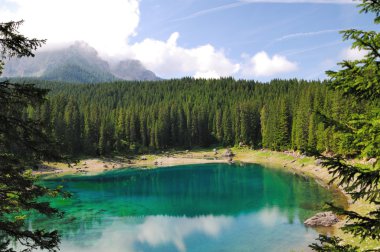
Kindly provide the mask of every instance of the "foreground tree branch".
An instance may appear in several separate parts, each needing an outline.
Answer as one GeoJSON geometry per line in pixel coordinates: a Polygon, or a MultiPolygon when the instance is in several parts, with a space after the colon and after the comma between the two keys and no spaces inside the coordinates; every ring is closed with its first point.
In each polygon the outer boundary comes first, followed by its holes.
{"type": "MultiPolygon", "coordinates": [[[[63,215],[56,209],[51,207],[48,202],[40,201],[41,197],[58,196],[68,196],[59,188],[52,190],[35,183],[36,179],[32,174],[30,170],[40,164],[41,160],[56,160],[61,158],[56,149],[57,144],[47,135],[42,124],[38,121],[28,118],[24,113],[26,108],[39,106],[44,102],[47,90],[39,89],[31,85],[20,84],[3,81],[0,85],[0,201],[0,251],[12,251],[16,249],[10,245],[15,242],[21,246],[22,251],[31,251],[35,249],[45,249],[49,251],[57,251],[60,240],[57,231],[29,230],[25,227],[25,221],[30,211],[53,217],[63,215]]],[[[19,34],[17,30],[23,21],[0,23],[0,75],[2,71],[3,60],[10,57],[25,57],[34,56],[33,51],[42,45],[46,40],[31,39],[19,34]]]]}

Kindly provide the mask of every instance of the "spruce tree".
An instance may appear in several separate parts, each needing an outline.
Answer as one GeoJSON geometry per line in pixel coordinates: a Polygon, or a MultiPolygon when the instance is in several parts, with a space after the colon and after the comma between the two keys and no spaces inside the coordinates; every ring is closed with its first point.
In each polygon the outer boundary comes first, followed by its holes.
{"type": "MultiPolygon", "coordinates": [[[[37,88],[32,85],[12,83],[3,80],[0,84],[0,202],[0,251],[14,251],[15,248],[9,245],[14,243],[23,245],[24,251],[30,251],[34,249],[44,249],[50,251],[56,251],[60,240],[57,231],[31,230],[26,229],[25,222],[28,214],[32,211],[51,216],[59,213],[57,209],[51,207],[48,202],[40,201],[41,197],[60,194],[60,190],[51,190],[35,183],[35,178],[29,169],[36,166],[43,160],[60,158],[54,150],[53,143],[41,128],[40,122],[24,116],[24,110],[31,106],[36,107],[43,103],[47,90],[37,88]]],[[[44,40],[30,39],[20,34],[17,30],[23,21],[15,22],[0,23],[0,75],[4,60],[9,57],[15,57],[34,56],[32,51],[44,44],[44,40]]]]}
{"type": "Polygon", "coordinates": [[[288,149],[289,135],[289,118],[287,105],[285,100],[283,99],[282,99],[277,103],[278,113],[276,116],[276,123],[277,127],[275,129],[275,141],[274,139],[275,144],[274,148],[275,150],[279,150],[288,149]]]}
{"type": "MultiPolygon", "coordinates": [[[[366,200],[376,205],[376,210],[372,211],[365,215],[352,211],[348,211],[335,207],[331,205],[332,209],[339,213],[347,216],[348,221],[342,229],[344,231],[362,239],[372,239],[376,241],[380,241],[380,191],[379,187],[380,179],[380,110],[379,106],[374,106],[372,110],[362,113],[353,113],[348,121],[340,122],[335,122],[336,126],[340,128],[340,133],[351,140],[350,145],[356,148],[361,157],[373,160],[372,167],[368,168],[350,164],[339,156],[330,158],[324,157],[324,164],[333,175],[333,179],[349,193],[354,201],[361,199],[366,200]]],[[[351,61],[344,61],[339,64],[341,68],[339,71],[328,71],[327,73],[331,79],[330,87],[336,90],[341,90],[345,96],[353,97],[358,101],[368,100],[378,104],[380,96],[380,33],[373,31],[366,31],[351,29],[342,32],[344,40],[353,40],[352,48],[365,51],[366,55],[363,59],[351,61]]],[[[350,245],[346,245],[338,238],[334,237],[320,236],[319,243],[312,244],[310,247],[317,251],[355,251],[359,248],[350,245]]],[[[380,2],[376,0],[364,0],[359,5],[361,13],[375,13],[375,24],[380,24],[380,2]]]]}

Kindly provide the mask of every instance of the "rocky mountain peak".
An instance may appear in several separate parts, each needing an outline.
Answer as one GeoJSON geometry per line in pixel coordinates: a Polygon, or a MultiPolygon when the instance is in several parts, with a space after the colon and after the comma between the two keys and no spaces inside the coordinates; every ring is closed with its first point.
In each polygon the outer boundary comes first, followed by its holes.
{"type": "Polygon", "coordinates": [[[155,80],[159,79],[153,72],[148,70],[142,65],[140,61],[131,59],[124,59],[115,65],[111,67],[107,61],[101,58],[96,50],[87,43],[83,41],[76,41],[68,47],[52,50],[37,52],[35,58],[14,58],[6,62],[2,77],[35,77],[43,79],[70,82],[92,83],[107,82],[118,80],[155,80]]]}

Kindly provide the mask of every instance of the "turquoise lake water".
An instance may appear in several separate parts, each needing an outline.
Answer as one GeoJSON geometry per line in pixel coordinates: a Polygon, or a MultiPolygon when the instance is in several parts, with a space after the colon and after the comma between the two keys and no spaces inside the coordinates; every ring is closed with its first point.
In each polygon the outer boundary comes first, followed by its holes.
{"type": "Polygon", "coordinates": [[[50,229],[58,229],[62,235],[61,252],[82,251],[130,251],[197,252],[208,251],[309,251],[308,246],[319,235],[315,230],[304,226],[303,221],[320,210],[326,201],[331,201],[334,195],[310,179],[274,169],[270,169],[257,165],[202,164],[159,168],[155,169],[124,169],[111,171],[94,176],[74,176],[44,181],[49,186],[63,185],[65,189],[73,193],[73,197],[69,199],[56,199],[52,205],[66,212],[65,218],[51,222],[45,219],[35,219],[29,223],[30,228],[43,227],[50,229]]]}

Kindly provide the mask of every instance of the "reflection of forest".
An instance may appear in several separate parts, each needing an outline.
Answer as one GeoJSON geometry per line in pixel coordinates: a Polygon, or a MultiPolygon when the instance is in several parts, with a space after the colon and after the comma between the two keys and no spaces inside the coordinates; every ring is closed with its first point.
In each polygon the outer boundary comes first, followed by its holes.
{"type": "MultiPolygon", "coordinates": [[[[64,200],[56,200],[53,204],[66,212],[66,217],[59,223],[50,223],[46,220],[33,221],[33,223],[42,223],[46,227],[53,227],[61,229],[67,235],[91,229],[100,229],[104,221],[112,222],[112,218],[132,216],[138,217],[162,215],[167,216],[182,216],[191,217],[209,215],[217,216],[226,215],[235,216],[276,208],[282,216],[287,218],[289,223],[293,223],[297,217],[299,223],[320,209],[326,201],[332,201],[332,194],[312,180],[274,169],[264,169],[257,165],[244,165],[209,164],[207,165],[193,165],[147,170],[118,170],[91,177],[67,177],[59,181],[47,181],[46,184],[53,186],[60,182],[74,194],[73,198],[64,200]]],[[[143,221],[143,218],[134,218],[135,222],[143,221]]]]}

